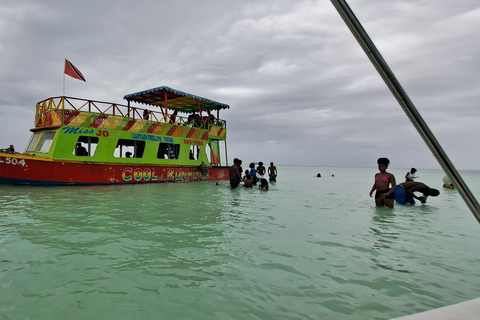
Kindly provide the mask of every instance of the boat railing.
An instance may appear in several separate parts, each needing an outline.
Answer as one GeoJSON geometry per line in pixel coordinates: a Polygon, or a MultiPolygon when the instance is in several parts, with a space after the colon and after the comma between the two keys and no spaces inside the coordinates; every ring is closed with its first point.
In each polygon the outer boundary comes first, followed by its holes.
{"type": "Polygon", "coordinates": [[[36,106],[35,128],[56,127],[67,124],[66,120],[84,112],[83,121],[76,121],[74,126],[84,126],[88,127],[94,125],[101,128],[101,123],[110,117],[118,118],[118,123],[122,120],[130,120],[149,121],[180,126],[192,127],[207,130],[211,127],[227,128],[225,120],[219,119],[211,119],[207,117],[193,119],[171,113],[165,113],[163,109],[158,110],[160,111],[107,102],[61,96],[59,97],[54,97],[38,102],[36,106]],[[99,116],[93,123],[87,121],[88,114],[98,114],[99,116]]]}

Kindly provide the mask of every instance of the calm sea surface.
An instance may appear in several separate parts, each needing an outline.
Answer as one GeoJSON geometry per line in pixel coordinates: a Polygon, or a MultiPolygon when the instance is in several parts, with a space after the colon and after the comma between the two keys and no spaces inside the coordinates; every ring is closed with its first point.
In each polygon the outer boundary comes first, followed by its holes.
{"type": "MultiPolygon", "coordinates": [[[[242,188],[230,189],[228,181],[159,184],[108,186],[64,187],[0,186],[0,319],[263,319],[386,319],[403,316],[480,297],[480,226],[456,191],[442,188],[443,171],[437,170],[419,170],[419,180],[442,191],[438,198],[429,198],[427,204],[411,206],[396,205],[394,209],[375,208],[373,199],[368,196],[377,169],[333,168],[281,166],[277,183],[272,183],[269,191],[242,188]]],[[[461,171],[462,176],[473,193],[480,197],[480,171],[461,171]]],[[[406,170],[390,170],[401,183],[406,170]]]]}

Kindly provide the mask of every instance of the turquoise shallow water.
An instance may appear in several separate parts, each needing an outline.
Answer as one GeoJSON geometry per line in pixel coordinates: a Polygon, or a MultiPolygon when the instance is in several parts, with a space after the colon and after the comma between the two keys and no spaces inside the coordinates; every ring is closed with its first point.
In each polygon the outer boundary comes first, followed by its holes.
{"type": "MultiPolygon", "coordinates": [[[[71,187],[44,187],[0,186],[0,319],[338,319],[390,319],[480,297],[480,277],[478,248],[480,244],[480,226],[455,190],[441,189],[443,173],[439,170],[419,170],[419,180],[442,191],[441,195],[424,205],[406,206],[396,205],[395,209],[375,208],[373,199],[368,196],[376,169],[298,167],[280,166],[278,182],[272,183],[269,191],[240,188],[231,190],[227,182],[170,183],[141,185],[71,187]],[[315,178],[319,171],[323,178],[315,178]]],[[[480,196],[480,171],[461,172],[471,191],[480,196]]],[[[407,170],[390,170],[401,181],[407,170]]]]}

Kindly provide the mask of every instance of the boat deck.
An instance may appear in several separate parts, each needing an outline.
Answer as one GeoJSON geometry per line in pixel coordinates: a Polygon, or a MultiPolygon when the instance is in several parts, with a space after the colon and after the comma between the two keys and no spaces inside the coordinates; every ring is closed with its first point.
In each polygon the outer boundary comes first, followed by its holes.
{"type": "Polygon", "coordinates": [[[37,103],[35,119],[35,127],[32,131],[46,128],[59,127],[63,125],[82,128],[89,128],[119,130],[142,133],[161,134],[167,134],[164,129],[175,130],[170,128],[174,127],[193,128],[201,130],[208,130],[209,137],[222,140],[226,139],[226,121],[214,116],[212,117],[203,117],[199,115],[195,118],[188,116],[182,116],[175,113],[168,114],[165,109],[153,110],[106,102],[89,100],[63,96],[50,98],[37,103]]]}
{"type": "Polygon", "coordinates": [[[399,318],[391,319],[394,320],[433,320],[431,319],[440,320],[456,320],[460,319],[465,320],[476,320],[480,318],[480,298],[472,300],[436,309],[420,313],[399,318]]]}

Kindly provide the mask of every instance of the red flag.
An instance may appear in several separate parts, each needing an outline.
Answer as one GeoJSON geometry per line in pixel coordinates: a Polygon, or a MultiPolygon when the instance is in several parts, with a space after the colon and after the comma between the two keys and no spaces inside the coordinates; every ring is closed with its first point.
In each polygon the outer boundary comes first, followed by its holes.
{"type": "Polygon", "coordinates": [[[65,69],[64,73],[76,79],[86,82],[85,78],[82,74],[71,62],[66,59],[65,60],[65,69]]]}

